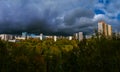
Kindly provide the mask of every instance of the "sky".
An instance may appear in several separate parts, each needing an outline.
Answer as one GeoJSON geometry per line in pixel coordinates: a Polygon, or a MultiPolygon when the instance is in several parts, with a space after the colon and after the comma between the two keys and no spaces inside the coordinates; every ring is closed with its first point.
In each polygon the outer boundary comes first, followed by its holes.
{"type": "Polygon", "coordinates": [[[0,33],[10,33],[14,34],[24,32],[37,33],[50,34],[54,34],[63,35],[72,34],[76,32],[83,32],[87,34],[89,34],[93,33],[96,28],[97,30],[97,23],[102,20],[106,22],[108,24],[112,25],[113,29],[113,31],[120,31],[120,1],[118,0],[0,0],[0,33]]]}

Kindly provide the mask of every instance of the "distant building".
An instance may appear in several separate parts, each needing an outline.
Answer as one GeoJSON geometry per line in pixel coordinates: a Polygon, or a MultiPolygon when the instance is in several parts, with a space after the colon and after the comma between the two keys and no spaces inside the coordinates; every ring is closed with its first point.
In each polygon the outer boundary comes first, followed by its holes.
{"type": "Polygon", "coordinates": [[[108,36],[112,36],[112,26],[110,25],[108,25],[108,36]]]}
{"type": "Polygon", "coordinates": [[[30,37],[33,38],[37,35],[34,34],[30,34],[30,37]]]}
{"type": "Polygon", "coordinates": [[[16,40],[16,36],[9,34],[0,34],[0,39],[5,41],[12,42],[18,42],[18,40],[16,40]]]}
{"type": "Polygon", "coordinates": [[[78,40],[78,33],[75,33],[74,36],[75,39],[78,40]]]}
{"type": "Polygon", "coordinates": [[[85,38],[88,39],[92,38],[92,35],[85,35],[85,38]]]}
{"type": "Polygon", "coordinates": [[[78,39],[79,41],[83,40],[83,32],[79,32],[78,35],[78,39]]]}
{"type": "Polygon", "coordinates": [[[27,32],[22,32],[22,37],[26,39],[27,39],[27,32]]]}
{"type": "Polygon", "coordinates": [[[99,22],[98,23],[98,33],[99,33],[105,36],[112,36],[112,26],[105,23],[106,22],[101,21],[99,22]]]}
{"type": "Polygon", "coordinates": [[[17,36],[14,38],[17,40],[25,40],[27,38],[23,37],[17,36]]]}
{"type": "Polygon", "coordinates": [[[77,32],[79,33],[75,33],[74,36],[75,39],[80,41],[83,40],[83,32],[77,32]]]}
{"type": "Polygon", "coordinates": [[[106,35],[107,33],[106,34],[107,31],[105,22],[101,22],[103,21],[99,22],[98,23],[98,33],[106,35]]]}
{"type": "Polygon", "coordinates": [[[12,43],[19,42],[19,40],[14,40],[16,39],[12,40],[8,40],[8,42],[14,42],[12,43]]]}
{"type": "Polygon", "coordinates": [[[12,40],[13,39],[13,35],[7,34],[1,34],[0,37],[1,40],[6,40],[4,41],[12,40]]]}
{"type": "Polygon", "coordinates": [[[69,40],[72,40],[72,36],[69,36],[69,40]]]}
{"type": "Polygon", "coordinates": [[[40,36],[40,40],[43,40],[43,34],[41,32],[40,36]]]}
{"type": "Polygon", "coordinates": [[[52,36],[45,36],[46,39],[52,39],[54,37],[52,36]]]}
{"type": "Polygon", "coordinates": [[[54,40],[56,43],[57,39],[57,36],[54,36],[54,40]]]}

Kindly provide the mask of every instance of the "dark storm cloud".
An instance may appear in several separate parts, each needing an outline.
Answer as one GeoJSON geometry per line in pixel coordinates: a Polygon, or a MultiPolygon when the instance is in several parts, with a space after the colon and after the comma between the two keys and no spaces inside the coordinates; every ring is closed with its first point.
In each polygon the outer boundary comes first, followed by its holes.
{"type": "Polygon", "coordinates": [[[57,11],[56,13],[57,9],[56,11],[50,9],[49,6],[44,5],[46,4],[42,5],[41,5],[42,0],[41,1],[37,0],[1,0],[0,3],[0,26],[1,24],[0,29],[1,27],[0,32],[3,33],[1,32],[9,33],[13,33],[15,32],[16,34],[16,31],[20,32],[24,31],[33,32],[45,32],[45,33],[49,31],[54,31],[54,28],[50,29],[51,25],[52,26],[54,27],[51,22],[51,19],[57,16],[57,11]]]}
{"type": "Polygon", "coordinates": [[[62,19],[61,18],[62,23],[60,22],[58,22],[62,24],[59,24],[58,28],[59,26],[58,30],[59,28],[59,31],[63,31],[67,33],[71,34],[75,32],[79,32],[79,31],[88,33],[89,32],[91,33],[92,32],[94,31],[90,28],[96,27],[95,23],[92,19],[94,16],[94,12],[90,9],[86,9],[79,8],[75,9],[71,11],[66,14],[65,15],[62,19]],[[92,31],[90,32],[90,31],[91,29],[92,31]]]}
{"type": "Polygon", "coordinates": [[[34,20],[31,22],[30,23],[27,27],[26,30],[28,32],[35,32],[33,33],[37,32],[46,33],[54,32],[54,26],[53,26],[45,21],[46,20],[36,20],[38,19],[34,20]]]}
{"type": "Polygon", "coordinates": [[[40,32],[47,34],[53,33],[53,34],[57,33],[64,34],[68,33],[69,34],[73,34],[71,33],[82,31],[88,33],[92,32],[96,27],[97,25],[97,21],[99,21],[101,19],[107,21],[108,23],[112,23],[111,25],[115,24],[116,28],[119,28],[116,26],[119,26],[119,17],[120,11],[118,10],[120,7],[119,2],[120,4],[120,1],[119,0],[115,0],[117,1],[115,3],[114,0],[110,0],[111,1],[107,2],[108,0],[105,0],[103,1],[107,3],[102,3],[98,1],[100,0],[0,0],[0,33],[20,33],[23,31],[38,33],[42,33],[40,32]],[[95,10],[99,10],[102,11],[97,13],[96,13],[95,10]],[[103,12],[105,13],[100,14],[103,12]],[[115,17],[114,18],[114,19],[111,18],[115,17]]]}
{"type": "Polygon", "coordinates": [[[75,9],[69,13],[65,15],[64,19],[64,23],[70,25],[74,25],[75,21],[81,17],[85,17],[92,18],[94,15],[93,11],[88,9],[87,10],[85,9],[77,8],[79,9],[75,9]]]}

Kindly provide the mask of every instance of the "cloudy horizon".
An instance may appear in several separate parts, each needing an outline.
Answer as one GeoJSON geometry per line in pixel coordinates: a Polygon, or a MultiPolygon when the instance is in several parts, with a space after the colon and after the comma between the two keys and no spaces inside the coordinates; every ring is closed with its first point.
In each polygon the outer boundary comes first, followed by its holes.
{"type": "Polygon", "coordinates": [[[112,25],[113,29],[113,31],[120,31],[120,1],[118,0],[0,0],[0,33],[13,33],[13,34],[17,33],[26,32],[35,33],[54,34],[71,34],[76,32],[80,32],[80,31],[84,32],[88,34],[92,33],[97,27],[97,22],[101,20],[102,20],[111,25],[112,25]]]}

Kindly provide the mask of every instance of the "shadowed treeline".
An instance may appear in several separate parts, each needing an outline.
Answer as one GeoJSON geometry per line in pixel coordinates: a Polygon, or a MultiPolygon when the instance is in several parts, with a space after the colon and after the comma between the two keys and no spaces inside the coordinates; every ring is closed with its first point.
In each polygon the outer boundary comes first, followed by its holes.
{"type": "Polygon", "coordinates": [[[0,72],[119,72],[120,70],[120,38],[118,37],[113,37],[109,39],[107,39],[104,37],[98,38],[100,37],[94,37],[90,39],[84,39],[84,40],[80,42],[76,40],[74,40],[70,41],[65,39],[59,40],[56,41],[58,42],[54,42],[53,40],[48,39],[41,41],[38,39],[31,39],[15,43],[11,43],[2,41],[0,41],[0,72]]]}

